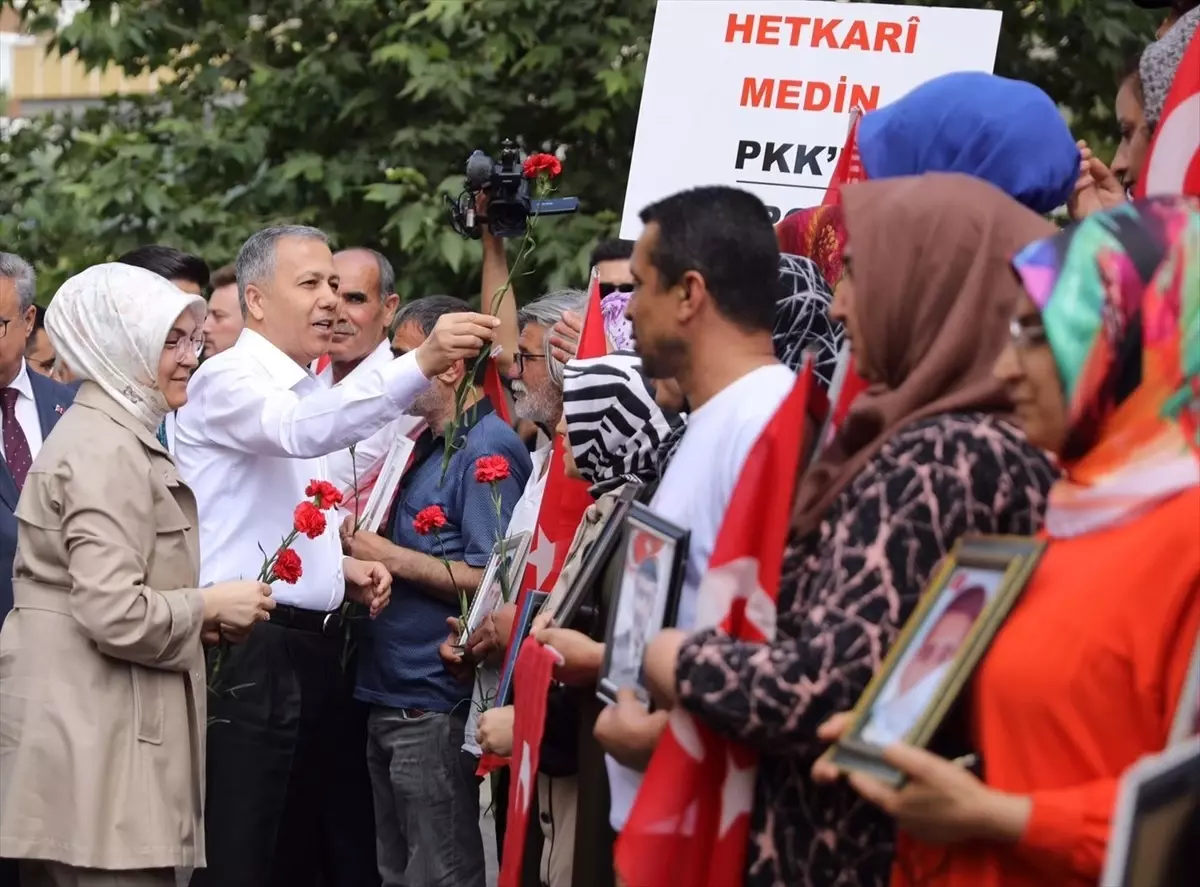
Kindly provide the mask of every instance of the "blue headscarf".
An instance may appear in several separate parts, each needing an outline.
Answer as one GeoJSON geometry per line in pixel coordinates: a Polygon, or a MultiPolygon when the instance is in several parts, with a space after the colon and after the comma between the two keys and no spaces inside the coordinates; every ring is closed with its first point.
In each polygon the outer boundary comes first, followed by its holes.
{"type": "Polygon", "coordinates": [[[867,179],[881,179],[935,172],[958,172],[988,181],[1030,209],[1044,215],[1067,201],[1079,175],[1080,153],[1067,126],[1051,98],[1035,85],[980,72],[955,72],[927,82],[891,104],[863,116],[858,128],[858,145],[867,179]]]}

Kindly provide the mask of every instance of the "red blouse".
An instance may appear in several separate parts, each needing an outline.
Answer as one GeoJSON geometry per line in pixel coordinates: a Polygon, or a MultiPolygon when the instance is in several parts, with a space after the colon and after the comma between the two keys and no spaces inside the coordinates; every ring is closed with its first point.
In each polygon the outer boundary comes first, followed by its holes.
{"type": "Polygon", "coordinates": [[[1052,541],[1024,593],[986,655],[973,682],[974,737],[988,785],[1001,791],[1033,797],[1033,810],[1023,838],[1016,845],[970,844],[937,847],[901,834],[891,884],[930,887],[1095,887],[1101,874],[1119,777],[1139,758],[1164,748],[1200,625],[1200,489],[1192,489],[1173,497],[1131,523],[1072,539],[1052,541]]]}

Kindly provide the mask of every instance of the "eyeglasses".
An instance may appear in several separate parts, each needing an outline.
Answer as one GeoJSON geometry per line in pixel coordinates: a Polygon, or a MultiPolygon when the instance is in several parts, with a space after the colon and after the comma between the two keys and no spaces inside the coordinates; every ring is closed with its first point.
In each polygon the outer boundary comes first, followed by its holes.
{"type": "Polygon", "coordinates": [[[1047,340],[1045,326],[1040,323],[1023,322],[1018,319],[1011,319],[1009,327],[1010,339],[1017,350],[1028,350],[1046,344],[1047,340]]]}
{"type": "Polygon", "coordinates": [[[202,332],[192,336],[182,337],[175,342],[165,342],[164,350],[173,350],[175,358],[181,361],[190,356],[198,358],[202,353],[205,341],[202,332]]]}
{"type": "Polygon", "coordinates": [[[607,283],[601,282],[599,285],[600,294],[602,298],[607,296],[615,292],[628,293],[632,293],[635,287],[634,283],[607,283]]]}
{"type": "Polygon", "coordinates": [[[538,354],[534,354],[520,350],[518,350],[513,358],[517,369],[518,375],[523,375],[525,368],[525,362],[533,360],[545,360],[545,355],[538,354]]]}

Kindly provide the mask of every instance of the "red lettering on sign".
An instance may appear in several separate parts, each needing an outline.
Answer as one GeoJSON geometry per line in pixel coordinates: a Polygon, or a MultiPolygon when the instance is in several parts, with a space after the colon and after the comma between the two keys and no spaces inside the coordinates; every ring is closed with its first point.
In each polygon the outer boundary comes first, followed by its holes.
{"type": "Polygon", "coordinates": [[[782,44],[798,48],[804,40],[810,48],[819,48],[912,54],[915,50],[920,17],[912,16],[906,24],[885,21],[870,23],[864,20],[826,19],[801,16],[761,15],[729,13],[724,42],[778,46],[782,44]]]}
{"type": "Polygon", "coordinates": [[[739,105],[743,107],[772,108],[783,110],[831,111],[838,113],[848,113],[856,104],[866,111],[875,110],[879,105],[880,87],[873,85],[850,84],[843,75],[836,84],[814,81],[784,79],[744,77],[739,105]]]}

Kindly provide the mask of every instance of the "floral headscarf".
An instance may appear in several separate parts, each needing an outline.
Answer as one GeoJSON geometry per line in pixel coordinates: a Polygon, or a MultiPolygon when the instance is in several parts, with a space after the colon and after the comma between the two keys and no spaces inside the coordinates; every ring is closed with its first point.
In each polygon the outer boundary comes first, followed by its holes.
{"type": "Polygon", "coordinates": [[[1129,204],[1092,216],[1054,236],[1028,245],[1012,261],[1032,300],[1040,307],[1047,338],[1062,380],[1068,413],[1068,438],[1061,458],[1066,475],[1051,490],[1045,526],[1053,537],[1077,536],[1124,520],[1184,489],[1200,485],[1200,201],[1187,198],[1160,198],[1129,204]]]}
{"type": "Polygon", "coordinates": [[[626,309],[632,295],[631,292],[615,291],[602,298],[600,307],[606,334],[613,351],[634,351],[631,322],[625,316],[626,309]]]}
{"type": "Polygon", "coordinates": [[[590,491],[594,498],[630,482],[647,483],[654,481],[659,475],[658,452],[679,421],[677,416],[668,417],[656,403],[648,381],[642,372],[641,359],[632,353],[616,352],[598,358],[570,360],[564,368],[563,405],[568,441],[579,474],[592,485],[590,491]]]}
{"type": "Polygon", "coordinates": [[[158,386],[158,367],[167,336],[180,315],[189,310],[200,324],[205,319],[205,301],[199,296],[187,295],[164,278],[145,269],[117,263],[95,265],[68,279],[55,294],[46,312],[46,330],[55,349],[76,376],[96,383],[114,400],[153,431],[157,429],[170,408],[158,386]]]}
{"type": "Polygon", "coordinates": [[[843,275],[843,254],[847,238],[841,206],[832,204],[814,207],[790,214],[776,228],[781,252],[807,257],[815,262],[822,276],[831,287],[836,287],[843,275]]]}

